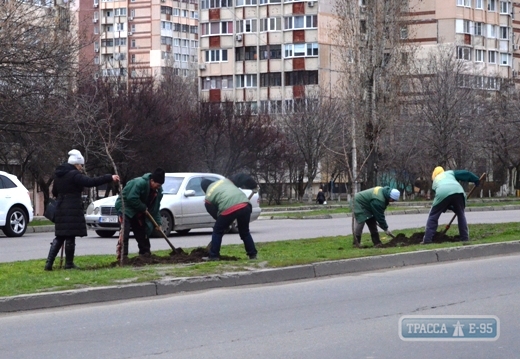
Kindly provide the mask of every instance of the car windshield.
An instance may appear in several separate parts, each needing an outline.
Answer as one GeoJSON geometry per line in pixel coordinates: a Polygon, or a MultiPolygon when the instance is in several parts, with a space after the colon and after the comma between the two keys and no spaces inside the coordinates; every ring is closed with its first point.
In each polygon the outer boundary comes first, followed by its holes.
{"type": "Polygon", "coordinates": [[[165,183],[162,185],[163,193],[166,194],[177,194],[182,183],[184,179],[184,177],[171,177],[167,176],[165,179],[165,183]]]}

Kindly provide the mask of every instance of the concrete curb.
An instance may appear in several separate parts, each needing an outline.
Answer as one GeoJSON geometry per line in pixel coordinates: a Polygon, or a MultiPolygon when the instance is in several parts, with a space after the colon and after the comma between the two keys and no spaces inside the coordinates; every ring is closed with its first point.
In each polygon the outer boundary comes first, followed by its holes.
{"type": "Polygon", "coordinates": [[[316,278],[385,269],[469,259],[474,258],[520,253],[520,241],[475,245],[466,245],[452,248],[425,250],[412,252],[315,263],[306,265],[216,275],[197,277],[173,278],[166,278],[156,282],[113,286],[37,294],[23,295],[0,298],[0,312],[14,312],[82,304],[97,303],[111,301],[122,300],[220,288],[236,287],[246,285],[255,285],[316,278]]]}

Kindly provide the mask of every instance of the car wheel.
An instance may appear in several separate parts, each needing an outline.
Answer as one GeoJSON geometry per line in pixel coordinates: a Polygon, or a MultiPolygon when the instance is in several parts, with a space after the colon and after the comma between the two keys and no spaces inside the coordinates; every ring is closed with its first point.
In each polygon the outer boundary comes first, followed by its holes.
{"type": "Polygon", "coordinates": [[[186,229],[182,230],[176,230],[176,232],[180,235],[184,235],[188,234],[191,230],[192,229],[186,229]]]}
{"type": "Polygon", "coordinates": [[[161,224],[161,228],[164,234],[167,236],[170,234],[173,229],[174,225],[174,221],[171,215],[168,211],[164,210],[161,210],[161,219],[162,223],[161,224]]]}
{"type": "Polygon", "coordinates": [[[28,219],[25,213],[22,208],[18,207],[12,207],[9,211],[6,219],[6,223],[4,228],[3,226],[3,231],[7,237],[21,237],[26,231],[28,223],[28,219]]]}
{"type": "Polygon", "coordinates": [[[103,230],[97,230],[95,231],[98,236],[105,238],[109,238],[113,236],[116,232],[117,231],[103,230]]]}

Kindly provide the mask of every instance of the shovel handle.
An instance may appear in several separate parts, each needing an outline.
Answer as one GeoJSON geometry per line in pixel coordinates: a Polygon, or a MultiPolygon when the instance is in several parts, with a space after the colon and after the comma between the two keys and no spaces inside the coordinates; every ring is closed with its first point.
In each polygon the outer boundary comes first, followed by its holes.
{"type": "Polygon", "coordinates": [[[169,240],[155,220],[150,213],[149,213],[147,209],[145,212],[148,217],[153,224],[155,228],[163,237],[169,245],[174,252],[176,250],[172,243],[169,240]]]}
{"type": "MultiPolygon", "coordinates": [[[[454,214],[452,218],[448,224],[445,228],[441,233],[444,234],[448,231],[450,227],[456,216],[456,214],[454,214]]],[[[470,191],[467,196],[469,198],[477,186],[474,186],[470,191]]],[[[479,179],[479,182],[483,180],[486,176],[486,173],[483,173],[479,179]]]]}

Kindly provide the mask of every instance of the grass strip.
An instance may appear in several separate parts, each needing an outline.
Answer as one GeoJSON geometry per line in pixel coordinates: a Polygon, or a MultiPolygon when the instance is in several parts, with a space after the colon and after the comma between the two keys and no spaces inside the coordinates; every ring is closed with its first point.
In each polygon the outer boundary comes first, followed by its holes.
{"type": "MultiPolygon", "coordinates": [[[[242,245],[222,245],[221,254],[241,258],[237,261],[227,261],[169,265],[156,265],[141,267],[114,267],[115,255],[99,255],[77,256],[74,262],[83,269],[77,270],[64,270],[58,269],[48,272],[43,270],[45,259],[0,263],[0,297],[92,287],[152,281],[167,277],[187,277],[235,272],[265,268],[285,267],[327,261],[416,251],[460,246],[460,243],[446,243],[424,246],[419,244],[410,246],[389,248],[375,248],[371,247],[359,249],[352,246],[352,236],[323,237],[312,239],[290,240],[274,242],[256,243],[259,252],[257,261],[248,261],[242,245]]],[[[480,224],[470,225],[471,244],[493,243],[520,240],[520,222],[495,224],[480,224]]],[[[423,228],[397,230],[395,234],[402,233],[409,237],[414,233],[421,232],[423,228]]],[[[370,246],[371,242],[368,234],[363,235],[363,245],[370,246]]],[[[167,256],[169,251],[154,251],[154,255],[167,256]]],[[[384,243],[390,239],[383,233],[381,238],[384,243]]],[[[457,233],[457,229],[452,229],[446,234],[453,235],[457,233]]],[[[59,258],[56,259],[55,268],[59,265],[59,258]]],[[[439,230],[444,229],[440,225],[439,230]]]]}

